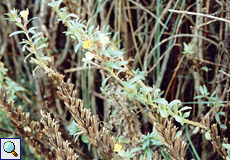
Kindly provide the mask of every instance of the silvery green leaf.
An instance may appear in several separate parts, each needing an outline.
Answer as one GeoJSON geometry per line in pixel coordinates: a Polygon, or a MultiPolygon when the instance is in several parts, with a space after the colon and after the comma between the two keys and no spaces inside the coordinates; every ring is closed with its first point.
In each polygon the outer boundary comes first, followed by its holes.
{"type": "Polygon", "coordinates": [[[104,86],[108,80],[111,76],[110,76],[106,78],[105,78],[102,83],[102,87],[104,87],[104,86]]]}
{"type": "Polygon", "coordinates": [[[118,75],[120,75],[118,74],[127,70],[127,68],[123,68],[119,69],[119,70],[117,74],[118,75]]]}
{"type": "Polygon", "coordinates": [[[157,98],[159,99],[155,99],[153,102],[164,105],[168,105],[168,101],[164,98],[157,98]]]}
{"type": "Polygon", "coordinates": [[[26,33],[23,31],[16,31],[12,33],[8,36],[10,37],[17,34],[26,33]]]}
{"type": "Polygon", "coordinates": [[[230,150],[230,144],[226,144],[224,143],[223,142],[222,147],[228,150],[229,152],[230,150]]]}
{"type": "Polygon", "coordinates": [[[193,109],[191,108],[193,107],[186,106],[184,107],[183,107],[178,111],[181,112],[187,110],[193,109]]]}
{"type": "Polygon", "coordinates": [[[108,67],[115,69],[119,69],[119,68],[115,63],[111,62],[105,62],[105,65],[108,67]]]}
{"type": "Polygon", "coordinates": [[[135,77],[129,80],[129,83],[132,84],[138,80],[140,79],[144,79],[143,76],[137,75],[135,77]]]}
{"type": "Polygon", "coordinates": [[[160,109],[159,108],[160,115],[164,118],[168,117],[169,115],[166,110],[160,109]]]}
{"type": "Polygon", "coordinates": [[[205,138],[208,140],[211,140],[210,131],[207,131],[205,134],[205,138]]]}
{"type": "Polygon", "coordinates": [[[51,61],[51,58],[47,56],[42,56],[44,57],[40,57],[41,60],[46,61],[51,61]]]}
{"type": "Polygon", "coordinates": [[[94,27],[94,25],[91,25],[89,28],[88,35],[90,36],[92,34],[94,27]]]}
{"type": "Polygon", "coordinates": [[[183,114],[184,119],[185,118],[189,117],[190,113],[190,111],[186,112],[183,114]]]}
{"type": "Polygon", "coordinates": [[[120,66],[128,64],[128,62],[126,61],[120,61],[115,64],[119,66],[120,66]]]}
{"type": "Polygon", "coordinates": [[[78,43],[75,47],[75,51],[74,49],[75,52],[76,54],[81,45],[81,43],[78,43]]]}
{"type": "Polygon", "coordinates": [[[32,40],[37,37],[42,35],[42,32],[39,32],[35,34],[31,37],[32,40]]]}
{"type": "Polygon", "coordinates": [[[37,48],[37,50],[47,47],[47,44],[43,44],[41,45],[37,48]]]}
{"type": "Polygon", "coordinates": [[[18,27],[23,28],[23,25],[20,23],[15,23],[18,27]]]}
{"type": "Polygon", "coordinates": [[[41,38],[41,37],[37,38],[36,38],[33,43],[34,43],[34,46],[38,43],[41,38]]]}
{"type": "Polygon", "coordinates": [[[125,81],[121,81],[122,84],[126,87],[130,89],[132,89],[136,86],[134,85],[133,85],[125,81]]]}
{"type": "Polygon", "coordinates": [[[28,44],[24,44],[22,48],[22,51],[25,52],[25,49],[28,44]]]}
{"type": "Polygon", "coordinates": [[[183,103],[179,100],[175,100],[171,101],[168,105],[169,109],[170,108],[175,105],[181,104],[183,103]]]}
{"type": "Polygon", "coordinates": [[[174,116],[175,120],[180,123],[183,124],[184,118],[180,116],[174,116]]]}

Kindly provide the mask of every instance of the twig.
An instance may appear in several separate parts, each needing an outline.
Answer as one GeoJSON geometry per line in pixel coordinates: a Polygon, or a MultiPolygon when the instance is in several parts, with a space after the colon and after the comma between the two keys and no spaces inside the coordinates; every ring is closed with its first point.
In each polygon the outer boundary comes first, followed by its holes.
{"type": "Polygon", "coordinates": [[[65,73],[73,72],[80,71],[88,69],[101,69],[99,67],[91,66],[89,67],[80,67],[72,68],[64,70],[64,74],[65,73]]]}
{"type": "Polygon", "coordinates": [[[230,21],[226,19],[217,17],[211,15],[199,13],[192,12],[186,11],[182,11],[170,9],[167,11],[171,12],[180,13],[192,15],[201,16],[213,19],[220,21],[223,21],[227,23],[230,23],[230,21]]]}

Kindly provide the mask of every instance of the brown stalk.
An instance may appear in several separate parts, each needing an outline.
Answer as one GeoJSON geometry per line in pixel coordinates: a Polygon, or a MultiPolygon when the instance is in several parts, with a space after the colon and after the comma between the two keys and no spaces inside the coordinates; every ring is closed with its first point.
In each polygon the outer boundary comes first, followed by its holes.
{"type": "Polygon", "coordinates": [[[18,109],[16,110],[13,102],[8,103],[8,95],[4,92],[3,88],[0,93],[0,105],[4,107],[5,109],[9,114],[9,118],[11,122],[16,128],[19,132],[17,134],[24,138],[27,142],[28,144],[34,148],[36,153],[37,153],[46,159],[49,160],[57,159],[58,160],[76,160],[77,157],[73,149],[69,147],[69,142],[64,140],[61,136],[61,132],[58,132],[59,126],[50,118],[50,114],[44,115],[42,111],[41,113],[42,117],[41,121],[43,125],[43,126],[38,122],[34,121],[30,121],[30,113],[22,112],[22,107],[18,105],[18,109]],[[51,148],[54,147],[54,149],[51,148]]]}
{"type": "Polygon", "coordinates": [[[77,92],[74,88],[74,84],[70,83],[70,79],[65,82],[64,81],[64,75],[60,74],[52,69],[50,68],[47,72],[48,76],[52,77],[53,82],[57,89],[57,93],[59,98],[63,101],[65,105],[69,110],[75,121],[77,125],[84,133],[88,138],[94,147],[98,148],[100,154],[103,158],[104,159],[110,159],[114,157],[119,157],[114,152],[114,139],[110,134],[108,130],[103,126],[99,128],[98,121],[100,120],[96,116],[92,114],[90,110],[83,107],[83,101],[80,99],[76,98],[76,94],[77,92]]]}
{"type": "Polygon", "coordinates": [[[184,160],[184,156],[186,143],[185,142],[181,140],[181,136],[179,136],[175,137],[176,134],[178,129],[175,125],[173,125],[171,121],[167,119],[164,119],[160,117],[154,117],[152,113],[150,115],[151,119],[157,124],[155,126],[159,134],[160,139],[167,148],[167,151],[170,157],[174,160],[184,160]]]}

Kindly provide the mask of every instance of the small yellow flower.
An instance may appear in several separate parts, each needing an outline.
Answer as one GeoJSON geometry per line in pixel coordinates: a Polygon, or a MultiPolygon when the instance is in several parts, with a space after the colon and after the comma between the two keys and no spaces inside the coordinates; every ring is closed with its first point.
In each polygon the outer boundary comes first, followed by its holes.
{"type": "Polygon", "coordinates": [[[83,48],[86,49],[90,49],[92,46],[92,41],[91,40],[87,40],[83,42],[83,48]]]}
{"type": "Polygon", "coordinates": [[[104,45],[108,44],[109,42],[109,37],[103,34],[99,34],[99,39],[101,44],[104,45]]]}
{"type": "Polygon", "coordinates": [[[23,18],[25,22],[28,20],[29,11],[28,8],[27,9],[20,12],[21,17],[23,18]]]}
{"type": "Polygon", "coordinates": [[[114,149],[114,151],[119,153],[122,149],[122,145],[120,144],[115,144],[114,149]]]}

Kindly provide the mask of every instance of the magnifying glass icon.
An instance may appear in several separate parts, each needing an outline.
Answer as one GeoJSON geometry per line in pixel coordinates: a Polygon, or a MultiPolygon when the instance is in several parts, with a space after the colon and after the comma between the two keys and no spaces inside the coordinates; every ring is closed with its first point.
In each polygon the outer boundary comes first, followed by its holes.
{"type": "Polygon", "coordinates": [[[4,143],[3,147],[4,151],[8,153],[12,153],[16,158],[18,155],[15,151],[15,146],[13,142],[9,141],[8,141],[4,143]]]}

